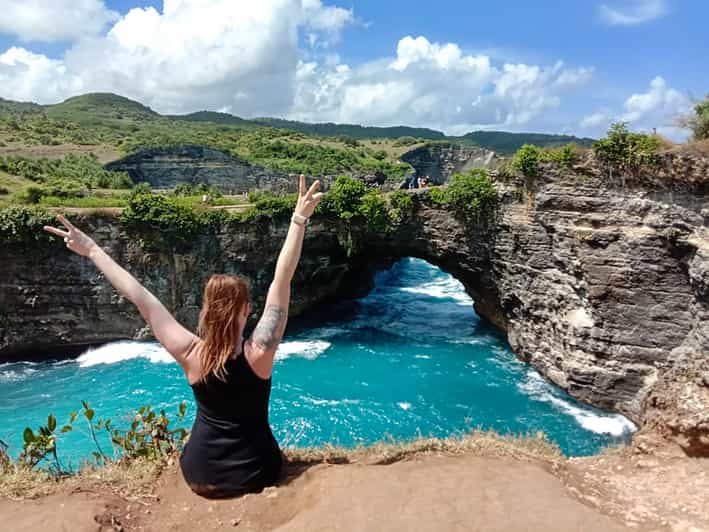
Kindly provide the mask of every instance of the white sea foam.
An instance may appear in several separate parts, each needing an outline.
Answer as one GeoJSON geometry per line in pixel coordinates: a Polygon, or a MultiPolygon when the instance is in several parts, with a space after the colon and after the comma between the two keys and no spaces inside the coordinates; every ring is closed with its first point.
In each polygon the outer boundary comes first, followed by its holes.
{"type": "Polygon", "coordinates": [[[310,341],[294,341],[282,342],[276,353],[276,360],[282,360],[293,356],[297,356],[311,360],[315,359],[324,352],[331,346],[330,342],[320,340],[310,341]]]}
{"type": "Polygon", "coordinates": [[[535,400],[550,403],[564,413],[573,417],[584,429],[600,434],[608,434],[616,436],[634,432],[637,428],[631,421],[619,414],[600,414],[590,410],[581,408],[556,396],[553,392],[553,388],[535,371],[529,369],[524,382],[518,384],[518,388],[535,400]]]}
{"type": "Polygon", "coordinates": [[[27,367],[22,368],[2,370],[0,372],[0,383],[5,383],[16,382],[24,380],[30,377],[34,374],[38,372],[38,370],[27,367]]]}
{"type": "Polygon", "coordinates": [[[110,343],[94,349],[89,350],[78,357],[77,361],[81,367],[89,367],[101,364],[112,364],[128,360],[139,358],[144,358],[153,363],[170,363],[175,361],[159,344],[153,343],[126,341],[110,343]]]}
{"type": "Polygon", "coordinates": [[[413,358],[420,359],[425,359],[427,360],[433,358],[429,355],[425,354],[418,354],[413,358]]]}
{"type": "Polygon", "coordinates": [[[398,402],[397,405],[402,409],[406,411],[410,409],[412,405],[410,403],[406,402],[398,402]]]}
{"type": "Polygon", "coordinates": [[[446,278],[421,284],[417,286],[400,288],[401,291],[417,294],[423,294],[432,297],[442,299],[453,299],[461,305],[468,306],[473,306],[473,300],[468,296],[460,282],[450,276],[446,278]]]}

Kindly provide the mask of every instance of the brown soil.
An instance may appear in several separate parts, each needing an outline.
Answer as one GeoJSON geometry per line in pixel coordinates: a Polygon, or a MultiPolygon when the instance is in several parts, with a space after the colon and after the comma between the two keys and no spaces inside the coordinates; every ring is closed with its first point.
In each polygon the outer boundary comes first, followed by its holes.
{"type": "Polygon", "coordinates": [[[211,501],[198,497],[189,490],[175,465],[168,468],[158,480],[154,497],[127,501],[112,493],[67,492],[33,500],[18,501],[0,500],[3,530],[80,531],[87,530],[163,531],[250,530],[308,531],[327,530],[433,530],[617,531],[626,530],[624,525],[581,501],[569,490],[554,472],[558,467],[547,461],[535,462],[510,458],[489,458],[467,454],[458,455],[420,454],[388,465],[340,464],[320,464],[296,472],[279,487],[225,501],[211,501]]]}

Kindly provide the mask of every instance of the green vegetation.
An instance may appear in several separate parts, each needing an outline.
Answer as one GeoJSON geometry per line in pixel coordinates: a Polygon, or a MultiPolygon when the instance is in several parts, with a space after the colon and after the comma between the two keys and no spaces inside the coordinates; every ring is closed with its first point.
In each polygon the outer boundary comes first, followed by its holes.
{"type": "MultiPolygon", "coordinates": [[[[168,417],[162,409],[158,414],[149,406],[144,406],[139,409],[128,430],[115,428],[110,419],[95,419],[95,412],[86,401],[82,401],[81,414],[86,423],[88,430],[83,432],[90,438],[95,448],[92,454],[97,465],[106,465],[115,460],[128,461],[140,458],[151,460],[160,460],[179,450],[184,443],[188,434],[184,428],[171,429],[168,417]],[[111,442],[112,452],[110,456],[99,442],[100,434],[105,434],[105,439],[111,442]]],[[[34,429],[26,427],[23,432],[23,447],[16,460],[12,460],[7,452],[8,446],[0,440],[0,473],[8,474],[21,470],[31,470],[43,465],[54,478],[69,475],[73,471],[62,463],[57,452],[60,435],[80,430],[76,425],[80,412],[70,412],[68,422],[59,428],[55,415],[49,414],[46,423],[34,429]]],[[[183,401],[178,409],[177,422],[183,422],[186,411],[186,405],[183,401]]]]}
{"type": "Polygon", "coordinates": [[[611,125],[606,137],[594,143],[593,148],[597,158],[608,167],[609,171],[616,170],[622,173],[626,172],[635,175],[643,168],[657,166],[659,162],[657,152],[660,146],[660,141],[658,137],[628,131],[626,124],[621,122],[611,125]]]}
{"type": "Polygon", "coordinates": [[[488,221],[494,214],[497,208],[498,202],[497,192],[486,170],[480,169],[474,169],[466,174],[454,174],[446,188],[434,188],[429,191],[429,197],[434,203],[452,208],[463,215],[468,221],[481,222],[488,221]]]}
{"type": "Polygon", "coordinates": [[[462,136],[458,140],[466,140],[481,147],[493,150],[502,155],[510,155],[514,153],[526,144],[531,144],[543,148],[554,148],[571,143],[581,147],[590,148],[595,140],[588,138],[579,138],[574,136],[564,135],[539,134],[531,133],[514,133],[494,131],[476,131],[462,136]]]}
{"type": "Polygon", "coordinates": [[[696,103],[692,114],[682,119],[682,125],[692,130],[693,134],[692,136],[694,141],[709,139],[709,95],[707,95],[704,100],[696,103]]]}
{"type": "Polygon", "coordinates": [[[391,208],[389,212],[393,221],[399,223],[409,218],[413,212],[414,208],[414,202],[410,194],[402,190],[398,190],[391,193],[389,197],[391,208]]]}
{"type": "Polygon", "coordinates": [[[553,162],[565,169],[571,169],[577,154],[577,146],[574,144],[568,144],[564,146],[555,148],[541,148],[537,146],[529,144],[525,144],[516,152],[510,163],[513,170],[520,172],[527,177],[536,177],[539,172],[539,165],[543,162],[553,162]]]}
{"type": "Polygon", "coordinates": [[[33,249],[38,244],[49,244],[57,240],[42,230],[44,225],[52,224],[56,221],[54,215],[45,208],[20,206],[15,205],[0,210],[0,246],[20,246],[29,250],[33,249]]]}

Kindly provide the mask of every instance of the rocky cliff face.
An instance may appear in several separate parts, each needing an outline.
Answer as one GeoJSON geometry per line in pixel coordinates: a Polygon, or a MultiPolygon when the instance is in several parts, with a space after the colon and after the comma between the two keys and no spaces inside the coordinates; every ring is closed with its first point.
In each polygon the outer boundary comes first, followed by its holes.
{"type": "Polygon", "coordinates": [[[434,143],[417,148],[406,153],[401,156],[402,161],[410,164],[414,169],[414,176],[428,175],[433,185],[446,183],[454,173],[464,173],[474,168],[495,169],[499,163],[499,159],[493,151],[481,148],[463,146],[459,144],[445,143],[434,143]]]}
{"type": "MultiPolygon", "coordinates": [[[[415,209],[408,219],[382,235],[365,234],[356,228],[316,220],[309,230],[304,255],[294,283],[293,315],[326,300],[366,289],[376,268],[404,256],[420,256],[462,280],[479,313],[504,330],[514,351],[552,381],[584,401],[625,414],[641,425],[676,438],[690,454],[709,454],[709,229],[709,161],[672,155],[664,161],[661,171],[652,176],[612,179],[590,161],[569,173],[549,166],[535,182],[499,184],[502,200],[497,220],[486,226],[466,222],[453,212],[428,203],[425,190],[415,192],[415,209]]],[[[59,249],[37,257],[0,249],[0,261],[5,269],[0,284],[0,308],[5,309],[5,321],[0,336],[0,356],[15,355],[59,344],[82,343],[145,335],[144,324],[129,304],[119,298],[86,261],[59,249]]],[[[277,252],[285,236],[288,221],[267,221],[200,238],[188,254],[147,254],[124,236],[117,221],[97,215],[80,221],[96,234],[100,242],[192,327],[196,321],[202,285],[209,274],[220,271],[239,273],[251,278],[257,314],[272,274],[277,252]]]]}
{"type": "Polygon", "coordinates": [[[106,168],[110,170],[127,172],[135,183],[146,182],[155,188],[171,188],[181,183],[207,183],[219,187],[223,192],[231,194],[240,194],[256,189],[278,192],[292,192],[294,180],[285,173],[271,170],[251,164],[220,151],[200,146],[187,145],[173,148],[161,148],[142,150],[125,158],[108,164],[106,168]]]}

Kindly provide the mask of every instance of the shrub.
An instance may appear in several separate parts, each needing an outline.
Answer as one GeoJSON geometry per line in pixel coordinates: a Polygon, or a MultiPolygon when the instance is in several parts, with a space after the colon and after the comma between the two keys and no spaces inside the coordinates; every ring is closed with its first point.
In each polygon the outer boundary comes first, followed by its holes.
{"type": "Polygon", "coordinates": [[[278,195],[268,192],[253,192],[249,193],[248,199],[253,206],[244,213],[243,219],[247,220],[262,216],[274,218],[290,216],[294,211],[297,200],[297,194],[278,195]]]}
{"type": "Polygon", "coordinates": [[[355,216],[358,211],[361,198],[367,193],[367,187],[363,181],[346,176],[340,176],[322,200],[318,208],[320,212],[327,214],[333,214],[344,220],[349,220],[355,216]]]}
{"type": "Polygon", "coordinates": [[[513,167],[527,177],[533,177],[537,176],[539,169],[539,163],[542,158],[542,150],[537,146],[529,144],[524,144],[516,153],[513,159],[512,164],[513,167]]]}
{"type": "Polygon", "coordinates": [[[681,119],[681,125],[692,130],[693,134],[693,140],[700,140],[709,139],[709,95],[707,95],[703,101],[698,102],[695,106],[692,114],[681,119]]]}
{"type": "Polygon", "coordinates": [[[431,202],[440,206],[449,206],[459,212],[468,220],[477,222],[489,220],[496,210],[498,202],[497,192],[485,169],[474,169],[466,174],[454,174],[447,187],[443,188],[436,187],[428,189],[428,197],[431,202]]]}
{"type": "Polygon", "coordinates": [[[174,201],[167,197],[152,193],[137,193],[129,199],[127,208],[123,212],[120,219],[128,232],[147,237],[141,239],[141,245],[165,248],[184,247],[192,243],[204,227],[204,221],[194,209],[174,201]]]}
{"type": "Polygon", "coordinates": [[[596,157],[610,169],[615,169],[621,172],[629,172],[634,175],[642,168],[646,166],[656,166],[659,162],[657,151],[660,145],[660,139],[656,137],[628,131],[626,123],[620,122],[611,125],[606,137],[595,142],[593,148],[596,157]]]}
{"type": "Polygon", "coordinates": [[[571,169],[572,166],[576,157],[576,152],[577,148],[575,144],[571,143],[559,148],[547,148],[543,150],[541,154],[542,160],[555,162],[564,168],[571,169]]]}
{"type": "Polygon", "coordinates": [[[389,200],[392,208],[391,209],[390,214],[393,220],[397,222],[400,222],[408,218],[412,213],[414,206],[413,200],[410,194],[402,190],[393,191],[389,196],[389,200]]]}
{"type": "Polygon", "coordinates": [[[362,197],[358,206],[357,213],[363,217],[369,230],[374,231],[381,231],[385,230],[389,223],[389,218],[385,200],[380,191],[376,190],[371,190],[362,197]]]}
{"type": "Polygon", "coordinates": [[[385,160],[387,157],[387,152],[384,150],[376,150],[372,155],[374,159],[379,160],[385,160]]]}
{"type": "Polygon", "coordinates": [[[11,246],[16,245],[25,246],[31,249],[33,244],[53,242],[57,240],[43,230],[43,226],[52,224],[56,221],[54,215],[45,209],[37,207],[17,206],[11,206],[0,210],[0,244],[11,246]]]}

